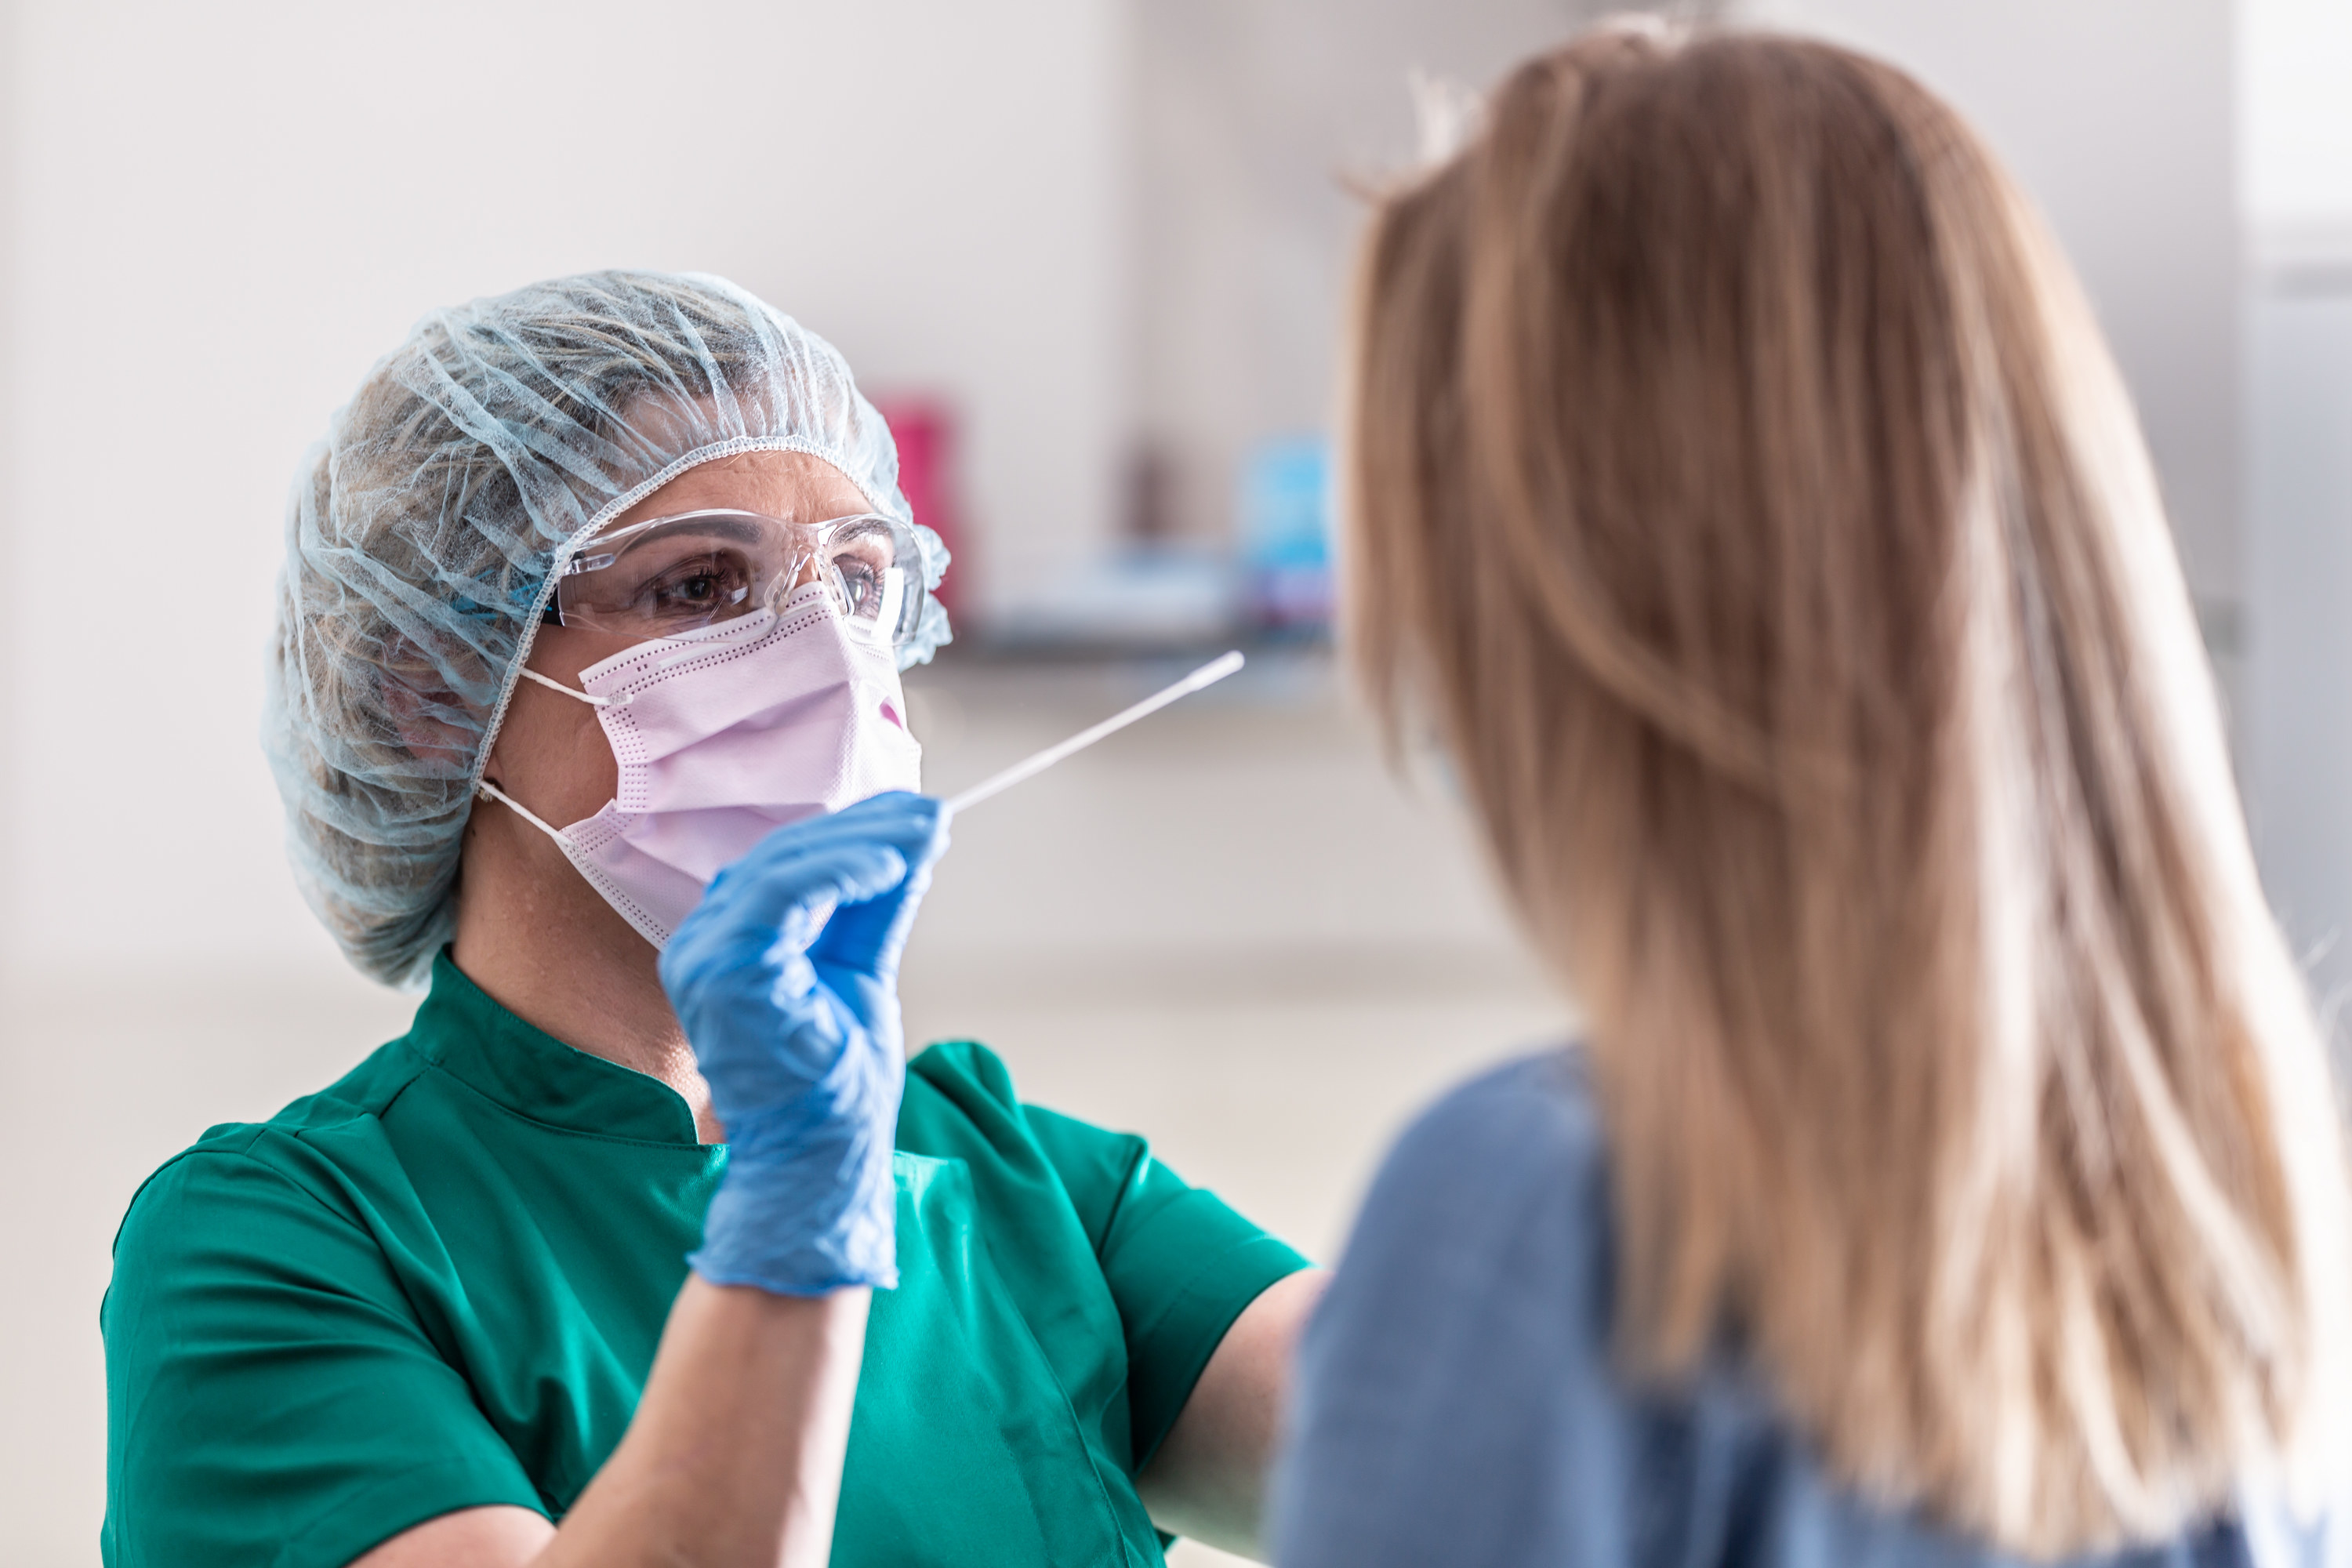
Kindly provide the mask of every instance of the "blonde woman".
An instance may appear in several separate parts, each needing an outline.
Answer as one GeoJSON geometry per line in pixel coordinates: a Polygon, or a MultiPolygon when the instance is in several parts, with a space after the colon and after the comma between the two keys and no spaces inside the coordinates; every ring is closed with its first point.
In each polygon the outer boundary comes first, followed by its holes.
{"type": "Polygon", "coordinates": [[[1883,1563],[2138,1554],[2161,1561],[2343,1561],[2325,1505],[2344,1472],[2347,1187],[2335,1098],[2311,1011],[2256,884],[2192,618],[2134,415],[2074,281],[2015,187],[1955,113],[1895,69],[1832,47],[1769,37],[1605,30],[1524,66],[1497,91],[1472,143],[1380,205],[1364,253],[1350,398],[1349,633],[1360,670],[1394,732],[1435,728],[1528,932],[1585,1011],[1582,1046],[1493,1072],[1431,1110],[1391,1154],[1305,1346],[1276,1532],[1284,1564],[1883,1563]]]}

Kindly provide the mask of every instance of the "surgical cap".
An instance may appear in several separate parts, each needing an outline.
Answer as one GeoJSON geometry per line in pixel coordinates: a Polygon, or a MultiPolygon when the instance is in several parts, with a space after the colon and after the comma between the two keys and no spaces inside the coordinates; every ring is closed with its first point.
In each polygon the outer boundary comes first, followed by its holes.
{"type": "MultiPolygon", "coordinates": [[[[358,969],[392,984],[416,982],[451,933],[461,837],[488,750],[563,561],[614,518],[690,467],[757,449],[809,453],[839,469],[876,511],[908,520],[891,435],[832,346],[736,286],[712,276],[604,271],[551,281],[427,316],[372,373],[302,463],[290,496],[263,740],[288,814],[290,858],[306,899],[358,969]]],[[[935,598],[901,664],[925,660],[950,634],[935,598]]],[[[931,587],[947,563],[936,535],[919,528],[931,587]]]]}

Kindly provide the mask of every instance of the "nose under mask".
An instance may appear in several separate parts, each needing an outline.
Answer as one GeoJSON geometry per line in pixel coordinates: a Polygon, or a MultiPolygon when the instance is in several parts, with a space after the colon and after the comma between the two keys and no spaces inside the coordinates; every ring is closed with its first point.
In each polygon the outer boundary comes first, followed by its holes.
{"type": "Polygon", "coordinates": [[[583,671],[578,690],[525,670],[532,679],[593,705],[619,766],[616,796],[593,816],[554,828],[487,781],[479,788],[551,837],[591,885],[658,949],[698,901],[711,879],[774,828],[891,790],[920,788],[920,748],[905,726],[905,700],[891,650],[851,637],[819,587],[796,593],[782,608],[629,648],[583,671]]]}

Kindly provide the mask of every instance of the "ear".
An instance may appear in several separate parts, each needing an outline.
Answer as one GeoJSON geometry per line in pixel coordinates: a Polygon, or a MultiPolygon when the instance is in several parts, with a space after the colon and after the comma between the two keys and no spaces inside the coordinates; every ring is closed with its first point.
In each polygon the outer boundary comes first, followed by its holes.
{"type": "Polygon", "coordinates": [[[387,649],[388,658],[376,671],[379,696],[398,743],[420,762],[445,768],[454,775],[469,768],[479,736],[479,729],[452,721],[468,710],[466,703],[446,685],[435,666],[413,647],[402,646],[387,649]]]}

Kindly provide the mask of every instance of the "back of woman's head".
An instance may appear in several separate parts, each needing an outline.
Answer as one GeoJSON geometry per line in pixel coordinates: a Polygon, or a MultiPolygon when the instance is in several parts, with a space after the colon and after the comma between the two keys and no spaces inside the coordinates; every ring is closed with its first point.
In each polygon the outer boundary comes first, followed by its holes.
{"type": "Polygon", "coordinates": [[[1524,920],[1586,1008],[1617,1204],[1620,1337],[1637,1367],[1668,1375],[1736,1344],[1844,1480],[2038,1557],[2167,1533],[2269,1465],[2315,1458],[2342,1387],[2347,1210],[2336,1110],[2315,1023],[2255,882],[2192,616],[2127,399],[2067,270],[2019,195],[1958,116],[1898,71],[1832,47],[1770,37],[1609,30],[1526,65],[1499,89],[1468,147],[1382,202],[1365,250],[1349,433],[1347,617],[1360,669],[1391,723],[1432,710],[1524,920]]]}

